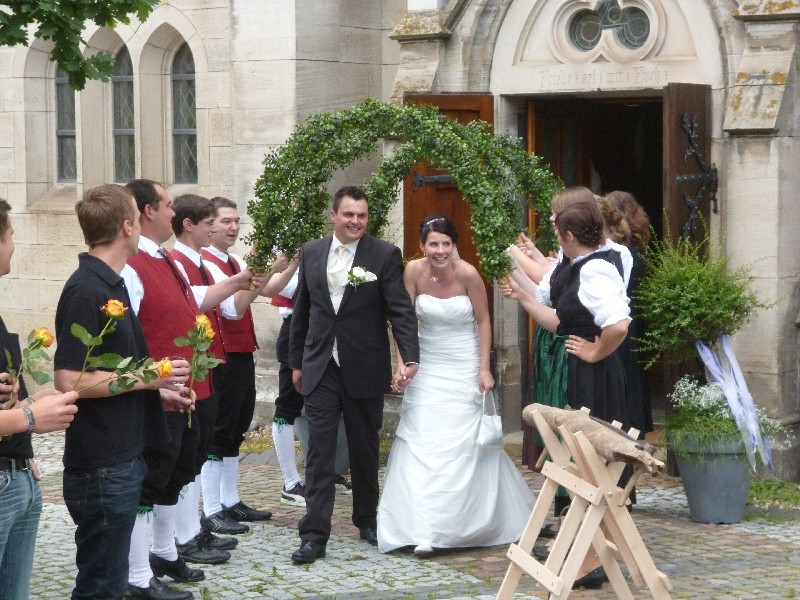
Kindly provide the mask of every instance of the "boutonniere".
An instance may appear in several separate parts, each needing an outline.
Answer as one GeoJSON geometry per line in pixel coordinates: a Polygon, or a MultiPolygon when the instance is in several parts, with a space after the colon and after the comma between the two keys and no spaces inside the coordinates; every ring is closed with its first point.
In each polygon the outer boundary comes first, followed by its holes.
{"type": "Polygon", "coordinates": [[[353,267],[348,272],[348,283],[356,289],[360,284],[378,280],[375,274],[360,267],[353,267]]]}

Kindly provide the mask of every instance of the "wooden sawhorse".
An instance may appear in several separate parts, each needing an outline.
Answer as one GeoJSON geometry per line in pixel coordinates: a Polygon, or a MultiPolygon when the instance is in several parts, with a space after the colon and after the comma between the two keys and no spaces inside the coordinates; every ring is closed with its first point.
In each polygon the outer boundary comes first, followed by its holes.
{"type": "Polygon", "coordinates": [[[542,472],[546,478],[526,527],[518,544],[511,544],[507,554],[511,562],[496,600],[511,600],[524,571],[549,591],[549,600],[560,600],[568,598],[579,570],[591,546],[598,557],[618,598],[634,600],[618,562],[623,560],[636,586],[641,587],[645,582],[656,600],[669,600],[672,587],[668,577],[656,568],[626,506],[629,494],[643,472],[653,473],[663,468],[663,463],[657,460],[636,441],[637,430],[630,437],[620,431],[620,423],[610,425],[590,418],[587,409],[576,411],[563,410],[535,403],[524,410],[523,418],[537,428],[545,444],[543,455],[552,457],[543,465],[542,472]],[[546,562],[542,564],[530,554],[553,502],[559,485],[568,489],[572,500],[566,516],[562,521],[546,562]],[[624,490],[616,485],[627,462],[634,464],[634,473],[624,490]]]}

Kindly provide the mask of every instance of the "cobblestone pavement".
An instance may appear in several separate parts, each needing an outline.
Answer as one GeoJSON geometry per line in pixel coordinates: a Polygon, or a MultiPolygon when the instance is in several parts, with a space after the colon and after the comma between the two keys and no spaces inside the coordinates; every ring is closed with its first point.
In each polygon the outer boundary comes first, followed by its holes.
{"type": "MultiPolygon", "coordinates": [[[[350,524],[351,497],[337,494],[333,533],[326,558],[308,566],[294,566],[288,556],[298,547],[297,522],[304,510],[280,504],[281,476],[271,451],[242,458],[241,489],[243,500],[252,506],[274,511],[269,522],[253,524],[251,533],[240,537],[240,544],[227,564],[205,568],[206,582],[186,585],[198,599],[215,600],[248,598],[333,600],[381,598],[395,600],[490,600],[494,598],[507,568],[506,546],[441,552],[426,560],[409,553],[382,554],[358,538],[358,531],[350,524]]],[[[745,522],[733,525],[705,525],[691,522],[680,481],[666,476],[643,480],[637,488],[638,502],[632,516],[659,570],[667,574],[673,584],[672,599],[722,600],[795,598],[800,592],[800,519],[793,513],[778,516],[757,510],[750,511],[745,522]]],[[[39,532],[31,598],[51,600],[68,598],[75,575],[73,535],[74,528],[61,498],[61,458],[63,434],[35,435],[37,459],[43,474],[44,512],[39,532]]],[[[608,583],[600,590],[574,590],[571,599],[610,599],[616,597],[608,583]]],[[[546,598],[546,594],[529,578],[522,580],[515,598],[546,598]]],[[[521,472],[534,490],[541,486],[542,477],[521,467],[521,472]]],[[[632,588],[635,600],[652,597],[646,587],[632,588]]]]}

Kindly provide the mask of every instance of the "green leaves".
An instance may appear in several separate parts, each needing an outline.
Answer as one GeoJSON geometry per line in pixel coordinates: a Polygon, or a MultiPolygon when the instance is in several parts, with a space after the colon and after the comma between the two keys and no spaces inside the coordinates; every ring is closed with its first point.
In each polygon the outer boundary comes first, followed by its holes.
{"type": "Polygon", "coordinates": [[[750,287],[752,279],[749,265],[731,269],[727,258],[718,247],[712,246],[708,234],[703,241],[697,243],[687,239],[656,241],[651,242],[646,259],[646,271],[635,294],[641,315],[645,322],[645,334],[639,341],[642,351],[648,354],[648,367],[661,357],[671,363],[678,363],[696,356],[695,341],[700,340],[711,346],[722,334],[730,336],[747,323],[755,309],[770,307],[760,301],[750,287]]]}
{"type": "Polygon", "coordinates": [[[32,29],[34,37],[52,41],[54,46],[50,56],[68,74],[71,87],[77,90],[82,90],[87,79],[99,79],[106,81],[113,72],[113,57],[104,52],[90,57],[84,57],[82,47],[85,43],[82,34],[86,22],[93,22],[99,26],[113,28],[117,22],[129,23],[131,14],[135,14],[140,21],[144,21],[160,0],[42,0],[32,0],[27,2],[6,2],[2,4],[11,12],[0,11],[0,45],[11,46],[29,43],[28,29],[32,29]]]}
{"type": "MultiPolygon", "coordinates": [[[[389,210],[396,201],[400,184],[415,164],[425,161],[447,168],[471,207],[471,223],[481,267],[488,279],[498,279],[510,271],[510,261],[504,251],[517,236],[524,206],[528,204],[536,210],[545,226],[541,231],[552,238],[549,225],[550,199],[560,184],[536,156],[527,153],[518,139],[492,133],[491,126],[480,121],[464,125],[446,118],[434,107],[396,106],[368,99],[348,110],[311,115],[298,126],[283,146],[268,153],[263,162],[265,171],[255,184],[256,200],[249,203],[248,212],[254,220],[253,231],[246,241],[257,244],[257,250],[247,261],[254,270],[264,272],[275,258],[276,252],[296,253],[304,242],[321,237],[326,227],[326,210],[332,200],[324,190],[333,172],[377,152],[378,139],[401,141],[398,148],[385,156],[378,170],[364,184],[370,206],[369,233],[378,236],[386,223],[389,210]]],[[[553,243],[547,238],[545,248],[553,243]]]]}

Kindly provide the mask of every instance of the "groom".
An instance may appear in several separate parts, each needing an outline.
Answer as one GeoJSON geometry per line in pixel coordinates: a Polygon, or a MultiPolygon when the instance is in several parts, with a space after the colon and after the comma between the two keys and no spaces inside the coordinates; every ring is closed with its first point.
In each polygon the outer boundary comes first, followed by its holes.
{"type": "Polygon", "coordinates": [[[403,263],[400,248],[366,234],[368,219],[368,202],[362,190],[348,185],[334,195],[331,214],[335,235],[305,243],[302,249],[299,278],[290,333],[289,361],[296,389],[303,394],[309,434],[306,468],[306,514],[299,522],[300,548],[291,555],[295,564],[310,563],[324,556],[330,533],[335,491],[334,468],[338,423],[343,415],[348,442],[353,490],[353,522],[364,540],[377,546],[376,517],[379,495],[379,447],[378,432],[382,425],[384,396],[390,389],[391,369],[388,321],[404,362],[399,368],[406,386],[418,370],[419,352],[416,316],[402,280],[403,263]],[[352,282],[347,272],[356,265],[367,272],[366,282],[352,282]]]}

